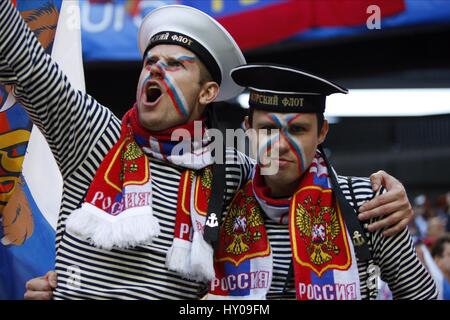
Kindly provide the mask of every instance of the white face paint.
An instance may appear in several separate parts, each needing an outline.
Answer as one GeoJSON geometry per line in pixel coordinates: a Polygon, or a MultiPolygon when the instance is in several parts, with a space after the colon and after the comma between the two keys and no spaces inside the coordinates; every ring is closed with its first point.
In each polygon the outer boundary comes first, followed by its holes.
{"type": "Polygon", "coordinates": [[[198,99],[201,88],[200,81],[200,62],[192,52],[180,46],[174,45],[158,45],[151,49],[146,56],[139,80],[137,91],[137,104],[141,123],[147,128],[154,131],[166,129],[187,122],[195,114],[199,106],[198,99]]]}
{"type": "Polygon", "coordinates": [[[265,175],[266,183],[273,185],[273,188],[287,188],[291,185],[296,185],[304,173],[312,163],[318,146],[324,140],[327,130],[318,134],[317,127],[317,118],[316,114],[308,113],[276,113],[258,110],[254,110],[252,121],[252,128],[256,130],[256,143],[259,156],[258,162],[262,168],[268,165],[274,168],[278,166],[279,170],[275,173],[271,172],[265,175]]]}
{"type": "MultiPolygon", "coordinates": [[[[258,144],[257,142],[258,154],[257,160],[262,170],[270,166],[273,168],[282,168],[289,166],[289,162],[294,162],[293,156],[295,157],[298,171],[301,175],[305,170],[305,157],[303,152],[303,148],[301,144],[290,131],[290,124],[300,116],[299,114],[293,114],[279,115],[272,113],[266,115],[264,122],[264,127],[258,130],[258,144]]],[[[277,172],[271,173],[276,174],[277,172]]]]}

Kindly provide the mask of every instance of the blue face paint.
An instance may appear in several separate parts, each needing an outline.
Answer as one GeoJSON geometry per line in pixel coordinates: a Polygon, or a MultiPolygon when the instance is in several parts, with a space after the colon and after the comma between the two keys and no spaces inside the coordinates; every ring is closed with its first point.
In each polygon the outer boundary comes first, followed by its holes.
{"type": "Polygon", "coordinates": [[[187,116],[188,115],[188,111],[187,103],[180,89],[175,85],[175,81],[168,75],[166,75],[163,81],[163,83],[165,86],[168,94],[172,101],[172,103],[179,114],[183,116],[187,116]]]}
{"type": "MultiPolygon", "coordinates": [[[[172,78],[168,72],[175,72],[180,70],[184,67],[180,66],[169,66],[165,61],[157,60],[159,61],[152,65],[149,64],[149,72],[152,66],[153,66],[159,69],[162,76],[162,82],[171,100],[174,107],[179,114],[184,117],[188,117],[188,105],[184,96],[180,88],[176,84],[175,80],[172,78]]],[[[192,63],[197,59],[195,57],[182,55],[175,58],[175,60],[182,64],[183,62],[192,63]]],[[[148,81],[152,78],[151,73],[143,80],[144,88],[147,81],[148,81]]],[[[154,57],[149,55],[147,58],[147,61],[151,60],[154,57]]]]}
{"type": "Polygon", "coordinates": [[[285,119],[281,119],[275,115],[271,114],[267,116],[272,124],[279,129],[279,132],[268,140],[259,150],[258,154],[260,158],[264,152],[268,152],[277,141],[281,141],[282,137],[287,141],[290,148],[296,157],[298,161],[298,168],[300,176],[304,172],[305,156],[302,148],[298,141],[293,137],[289,131],[290,124],[301,115],[287,115],[285,119]]]}
{"type": "Polygon", "coordinates": [[[193,63],[196,59],[195,57],[189,56],[178,56],[180,57],[176,57],[176,60],[184,62],[182,61],[185,61],[191,63],[193,63]]]}
{"type": "Polygon", "coordinates": [[[257,160],[259,164],[263,167],[267,164],[261,162],[264,157],[264,154],[269,154],[269,152],[271,152],[272,147],[278,139],[278,136],[280,135],[274,135],[274,136],[270,138],[270,139],[260,146],[260,147],[258,151],[258,156],[257,160]]]}

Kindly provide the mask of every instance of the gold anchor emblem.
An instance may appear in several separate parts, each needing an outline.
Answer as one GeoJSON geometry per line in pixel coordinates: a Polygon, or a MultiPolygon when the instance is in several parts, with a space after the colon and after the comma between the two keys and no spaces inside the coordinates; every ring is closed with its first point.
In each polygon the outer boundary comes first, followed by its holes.
{"type": "Polygon", "coordinates": [[[355,246],[360,246],[364,244],[365,242],[364,238],[362,236],[359,232],[360,231],[354,231],[353,236],[352,235],[353,242],[355,246]]]}

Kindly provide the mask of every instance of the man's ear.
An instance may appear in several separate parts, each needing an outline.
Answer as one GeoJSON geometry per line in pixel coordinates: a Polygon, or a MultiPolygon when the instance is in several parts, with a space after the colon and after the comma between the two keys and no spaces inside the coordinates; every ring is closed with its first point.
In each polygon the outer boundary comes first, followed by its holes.
{"type": "Polygon", "coordinates": [[[213,102],[219,93],[219,86],[216,82],[212,81],[207,81],[209,82],[205,82],[202,86],[202,88],[199,94],[199,103],[203,105],[206,105],[213,102]]]}
{"type": "Polygon", "coordinates": [[[322,127],[319,134],[319,144],[321,144],[325,141],[327,134],[329,130],[329,124],[327,120],[324,120],[323,123],[322,127]]]}
{"type": "Polygon", "coordinates": [[[249,117],[247,116],[245,116],[244,119],[243,124],[244,126],[244,130],[246,130],[250,129],[249,117]]]}

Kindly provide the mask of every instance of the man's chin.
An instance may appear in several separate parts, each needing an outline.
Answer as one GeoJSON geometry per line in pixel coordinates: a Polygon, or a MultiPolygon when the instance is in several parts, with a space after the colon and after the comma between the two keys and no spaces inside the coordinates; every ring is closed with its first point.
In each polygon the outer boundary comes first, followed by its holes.
{"type": "Polygon", "coordinates": [[[280,166],[274,165],[270,165],[268,166],[262,166],[260,167],[260,171],[261,175],[266,176],[271,176],[276,177],[285,175],[284,170],[279,167],[280,166]]]}
{"type": "Polygon", "coordinates": [[[269,160],[264,163],[259,165],[263,168],[267,170],[272,172],[275,170],[278,172],[290,172],[295,169],[295,163],[291,161],[275,160],[269,160]]]}
{"type": "Polygon", "coordinates": [[[146,129],[152,131],[161,131],[171,127],[169,126],[163,125],[165,124],[160,122],[162,121],[147,121],[143,120],[145,121],[141,121],[142,126],[146,129]]]}
{"type": "Polygon", "coordinates": [[[170,119],[170,120],[164,115],[163,115],[159,117],[155,117],[153,114],[150,118],[149,114],[144,114],[144,115],[140,117],[140,122],[142,126],[148,130],[153,131],[161,131],[169,129],[173,127],[175,127],[180,124],[180,121],[170,119]]]}
{"type": "Polygon", "coordinates": [[[184,123],[186,119],[183,119],[176,114],[173,114],[173,112],[161,112],[164,110],[170,110],[171,106],[164,104],[159,103],[157,108],[147,108],[145,104],[138,104],[138,113],[140,122],[146,129],[154,131],[159,131],[168,129],[179,125],[184,123]]]}
{"type": "Polygon", "coordinates": [[[158,131],[163,129],[159,129],[159,128],[164,126],[163,122],[161,118],[157,116],[156,112],[151,112],[140,109],[139,112],[138,116],[140,124],[145,128],[149,130],[158,131]]]}

